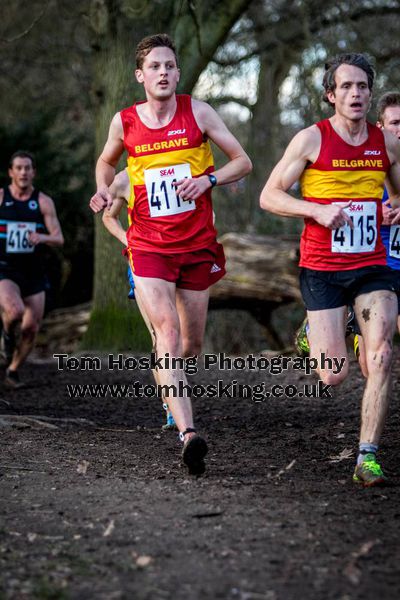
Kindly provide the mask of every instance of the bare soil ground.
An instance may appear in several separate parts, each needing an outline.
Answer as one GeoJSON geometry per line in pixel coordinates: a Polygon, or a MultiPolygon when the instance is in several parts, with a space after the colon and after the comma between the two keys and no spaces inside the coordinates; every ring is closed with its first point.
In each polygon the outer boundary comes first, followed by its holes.
{"type": "MultiPolygon", "coordinates": [[[[206,475],[191,479],[180,464],[180,446],[175,432],[160,430],[164,417],[158,400],[98,398],[69,399],[66,383],[129,383],[134,379],[152,383],[150,372],[57,371],[54,361],[27,364],[22,375],[31,384],[27,389],[9,392],[0,387],[0,599],[104,599],[173,600],[206,599],[247,600],[333,599],[390,600],[400,597],[400,571],[399,530],[400,420],[398,401],[400,386],[400,358],[397,353],[391,409],[379,456],[393,482],[390,487],[366,490],[356,487],[351,480],[358,435],[360,398],[363,382],[356,364],[352,363],[350,376],[331,399],[278,399],[257,403],[249,399],[198,399],[194,402],[197,425],[210,441],[206,475]]],[[[277,376],[251,371],[220,372],[216,369],[195,375],[195,383],[209,383],[215,380],[299,384],[314,381],[299,370],[277,376]]]]}

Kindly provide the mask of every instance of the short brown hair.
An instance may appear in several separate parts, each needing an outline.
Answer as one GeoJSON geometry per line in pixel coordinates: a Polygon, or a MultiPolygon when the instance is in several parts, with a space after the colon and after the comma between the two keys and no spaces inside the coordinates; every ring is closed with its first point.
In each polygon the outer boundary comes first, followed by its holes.
{"type": "Polygon", "coordinates": [[[388,92],[382,95],[379,99],[377,103],[377,117],[379,122],[383,125],[384,115],[385,109],[391,106],[400,106],[400,93],[392,91],[393,92],[388,92]]]}
{"type": "Polygon", "coordinates": [[[26,158],[31,160],[32,166],[34,170],[36,167],[36,162],[35,158],[33,154],[27,151],[21,150],[17,150],[19,151],[14,152],[10,158],[9,162],[9,166],[10,170],[13,167],[13,163],[16,158],[26,158]]]}
{"type": "Polygon", "coordinates": [[[172,50],[175,56],[176,62],[178,65],[178,62],[175,45],[172,39],[165,33],[161,33],[145,37],[141,40],[137,46],[135,56],[136,62],[136,66],[138,69],[142,69],[144,60],[147,55],[156,47],[166,47],[172,50]]]}
{"type": "Polygon", "coordinates": [[[329,100],[327,96],[328,92],[334,92],[336,88],[335,73],[339,66],[345,64],[358,67],[366,73],[367,77],[369,90],[372,91],[375,76],[375,72],[370,59],[368,55],[359,53],[345,53],[336,56],[325,64],[325,73],[323,79],[323,88],[324,86],[323,100],[332,106],[334,106],[329,100]]]}

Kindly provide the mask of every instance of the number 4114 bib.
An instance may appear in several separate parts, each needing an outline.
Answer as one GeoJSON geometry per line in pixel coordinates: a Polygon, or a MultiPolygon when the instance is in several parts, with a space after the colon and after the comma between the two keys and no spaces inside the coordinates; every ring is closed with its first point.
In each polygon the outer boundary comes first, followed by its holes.
{"type": "Polygon", "coordinates": [[[189,163],[174,165],[167,167],[152,169],[145,169],[144,176],[151,218],[152,217],[168,216],[195,210],[196,205],[194,200],[183,200],[177,195],[176,190],[175,183],[183,179],[192,177],[189,163]]]}
{"type": "MultiPolygon", "coordinates": [[[[347,223],[343,226],[332,231],[331,244],[331,252],[356,253],[371,252],[375,250],[377,235],[377,209],[376,202],[372,201],[364,201],[354,200],[351,206],[342,209],[349,217],[353,224],[353,228],[347,223]]],[[[338,206],[345,204],[340,202],[333,203],[338,206]]]]}

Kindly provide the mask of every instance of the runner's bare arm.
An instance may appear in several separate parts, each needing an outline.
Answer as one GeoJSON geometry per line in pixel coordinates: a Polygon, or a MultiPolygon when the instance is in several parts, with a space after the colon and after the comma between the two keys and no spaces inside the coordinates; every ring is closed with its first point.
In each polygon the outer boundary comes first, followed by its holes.
{"type": "Polygon", "coordinates": [[[90,200],[90,208],[96,213],[100,212],[106,206],[110,207],[112,203],[112,198],[109,192],[109,187],[113,180],[115,175],[115,168],[124,150],[123,139],[123,127],[120,113],[116,113],[111,122],[107,141],[96,165],[96,180],[97,190],[90,200]]]}
{"type": "Polygon", "coordinates": [[[53,200],[48,196],[40,192],[39,197],[39,201],[40,209],[43,215],[45,225],[48,232],[47,234],[34,232],[30,232],[29,237],[29,241],[35,246],[41,242],[50,246],[61,246],[64,244],[64,240],[60,224],[56,212],[55,206],[53,200]]]}
{"type": "Polygon", "coordinates": [[[260,205],[264,210],[283,216],[306,218],[312,218],[320,224],[330,229],[336,229],[347,223],[352,227],[352,223],[350,219],[342,209],[350,205],[351,201],[340,207],[332,204],[324,205],[294,198],[287,192],[301,176],[308,162],[314,162],[318,156],[321,142],[320,132],[315,125],[299,132],[293,139],[287,148],[285,154],[273,170],[261,194],[260,205]]]}
{"type": "Polygon", "coordinates": [[[104,210],[102,219],[103,223],[107,230],[125,246],[127,246],[126,232],[118,218],[122,209],[126,205],[129,198],[130,188],[130,182],[126,170],[119,172],[109,189],[113,200],[111,207],[104,210]]]}
{"type": "Polygon", "coordinates": [[[383,130],[385,138],[387,152],[392,164],[387,179],[386,184],[388,191],[390,197],[388,201],[392,207],[390,211],[385,214],[385,225],[386,221],[390,224],[396,224],[400,223],[400,205],[399,201],[400,185],[400,141],[390,131],[383,130]]]}
{"type": "Polygon", "coordinates": [[[389,215],[392,209],[391,202],[392,198],[397,198],[396,196],[394,197],[389,197],[382,205],[382,221],[381,225],[388,226],[390,225],[390,220],[389,215]]]}
{"type": "MultiPolygon", "coordinates": [[[[250,172],[252,168],[251,161],[238,141],[231,133],[213,108],[203,101],[192,100],[193,113],[198,125],[205,135],[209,138],[222,150],[229,160],[225,165],[213,173],[217,180],[217,184],[221,185],[235,181],[242,178],[250,172]]],[[[207,175],[196,178],[182,180],[177,182],[177,192],[181,197],[195,199],[212,186],[207,175]]]]}

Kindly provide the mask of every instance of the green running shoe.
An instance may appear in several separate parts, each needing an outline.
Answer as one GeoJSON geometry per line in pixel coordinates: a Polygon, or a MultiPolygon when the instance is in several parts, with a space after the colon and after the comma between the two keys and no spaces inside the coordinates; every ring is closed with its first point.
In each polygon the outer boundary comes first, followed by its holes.
{"type": "Polygon", "coordinates": [[[365,455],[363,462],[356,466],[353,477],[353,481],[367,487],[379,486],[384,485],[388,481],[382,470],[381,466],[376,461],[376,457],[374,453],[369,453],[365,455]]]}
{"type": "Polygon", "coordinates": [[[303,357],[308,356],[310,352],[310,348],[308,339],[307,335],[309,331],[309,325],[307,316],[303,321],[300,327],[297,331],[295,335],[295,347],[299,356],[303,357]]]}
{"type": "MultiPolygon", "coordinates": [[[[309,324],[306,316],[300,327],[297,331],[295,335],[295,347],[297,351],[298,355],[302,357],[309,356],[310,352],[310,348],[308,339],[309,329],[309,324]]],[[[355,331],[354,330],[355,317],[353,309],[350,307],[347,314],[347,320],[345,336],[348,336],[355,331]]]]}

